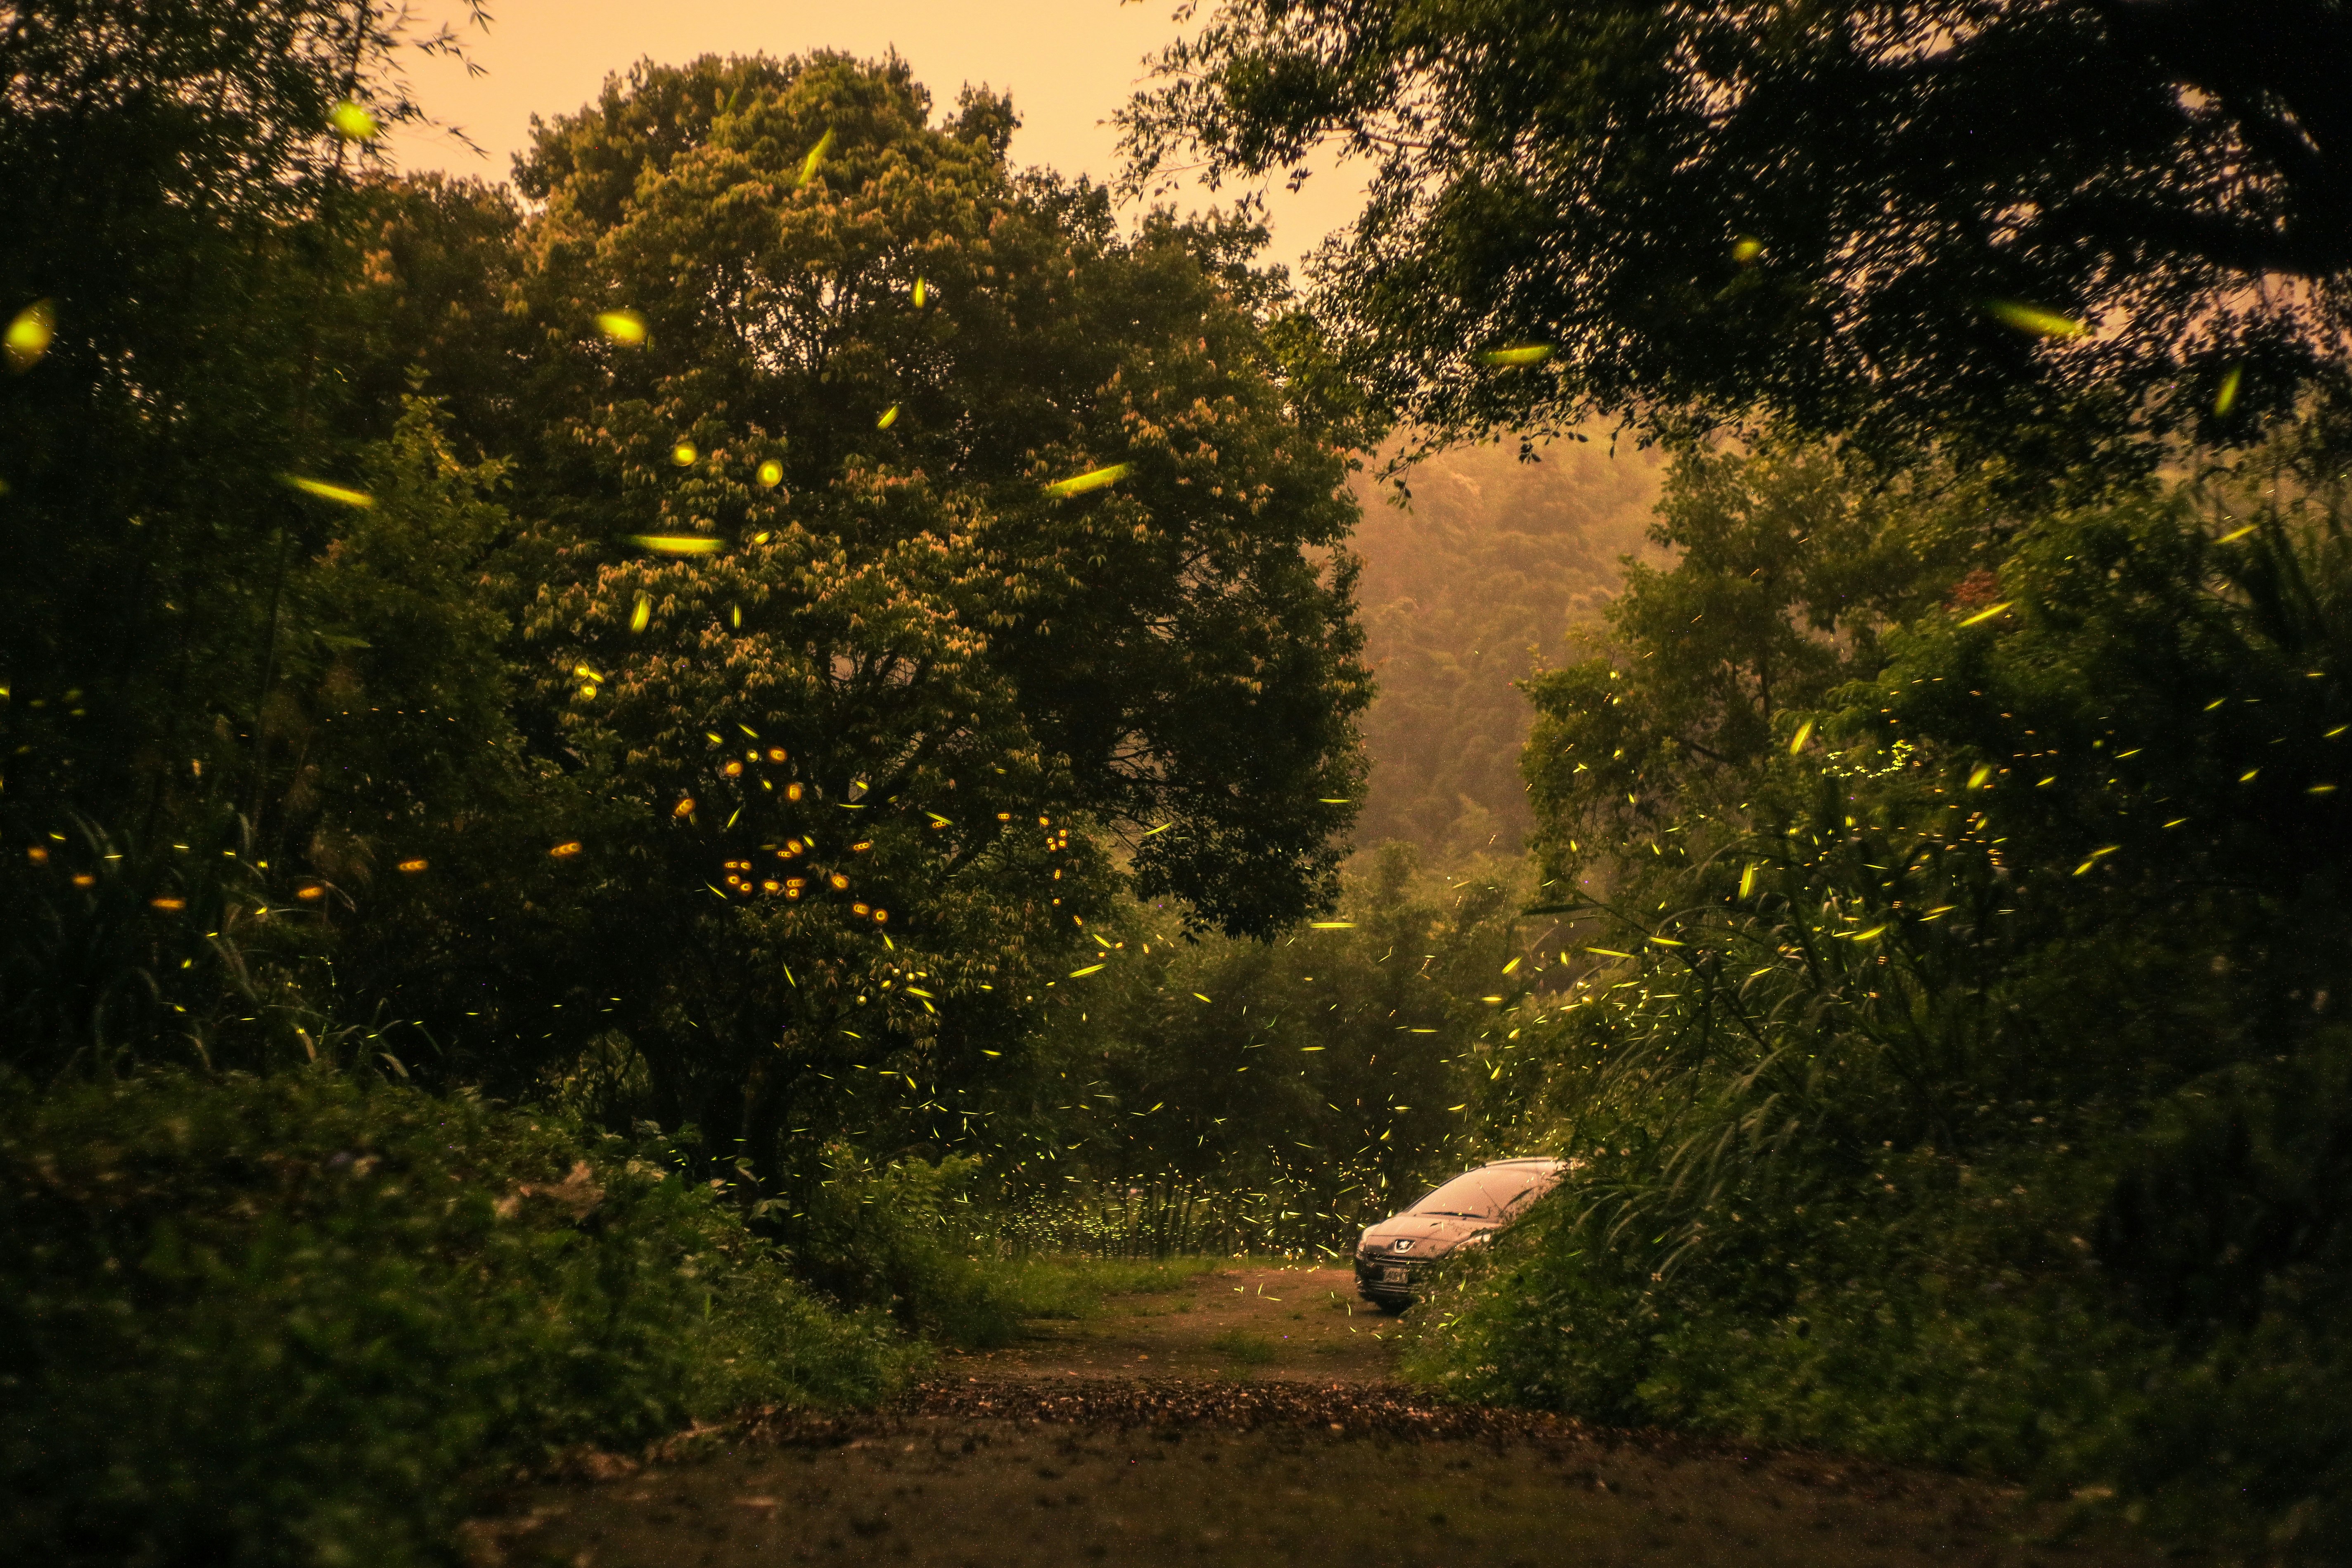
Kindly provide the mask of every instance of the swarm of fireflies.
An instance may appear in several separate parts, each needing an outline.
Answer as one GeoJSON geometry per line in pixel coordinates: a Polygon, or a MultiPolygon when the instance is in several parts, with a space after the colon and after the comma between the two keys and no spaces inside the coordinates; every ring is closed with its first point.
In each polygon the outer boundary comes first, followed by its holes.
{"type": "Polygon", "coordinates": [[[1059,497],[1070,497],[1107,487],[1118,481],[1129,472],[1131,464],[1120,463],[1092,470],[1047,485],[1046,493],[1059,497]]]}
{"type": "MultiPolygon", "coordinates": [[[[719,550],[720,542],[713,536],[702,535],[628,535],[630,542],[656,553],[677,556],[712,555],[719,550]]],[[[639,601],[640,612],[647,614],[646,602],[641,597],[639,601]]],[[[638,620],[633,619],[633,630],[644,629],[638,620]]]]}
{"type": "Polygon", "coordinates": [[[1491,367],[1529,366],[1540,363],[1551,357],[1556,351],[1552,344],[1534,344],[1502,348],[1487,351],[1481,355],[1482,362],[1491,367]]]}
{"type": "Polygon", "coordinates": [[[595,324],[604,336],[614,342],[634,346],[644,342],[647,335],[647,326],[642,316],[632,310],[622,310],[599,313],[595,318],[595,324]]]}
{"type": "Polygon", "coordinates": [[[5,349],[11,369],[19,373],[27,371],[46,354],[55,336],[55,308],[52,300],[44,298],[26,307],[11,320],[5,335],[5,349]]]}
{"type": "Polygon", "coordinates": [[[2063,339],[2074,339],[2084,335],[2089,329],[2084,322],[2032,305],[2012,300],[1992,300],[1984,308],[1999,321],[2019,331],[2038,336],[2063,339]]]}
{"type": "Polygon", "coordinates": [[[317,479],[289,474],[283,477],[289,485],[305,493],[343,505],[360,509],[374,507],[374,499],[366,492],[317,479]]]}
{"type": "Polygon", "coordinates": [[[346,100],[336,104],[331,112],[330,119],[336,132],[348,142],[371,142],[379,132],[379,123],[374,116],[354,100],[346,100]]]}
{"type": "Polygon", "coordinates": [[[836,134],[834,129],[828,128],[805,156],[795,183],[795,188],[805,187],[815,175],[824,159],[833,147],[836,134]]]}

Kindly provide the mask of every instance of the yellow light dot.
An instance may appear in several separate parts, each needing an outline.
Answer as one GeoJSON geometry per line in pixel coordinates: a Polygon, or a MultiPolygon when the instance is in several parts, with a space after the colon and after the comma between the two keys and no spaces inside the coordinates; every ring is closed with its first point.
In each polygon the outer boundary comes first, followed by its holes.
{"type": "Polygon", "coordinates": [[[44,299],[26,307],[12,319],[5,331],[5,347],[11,369],[20,373],[30,369],[47,352],[55,337],[55,312],[53,301],[44,299]]]}
{"type": "Polygon", "coordinates": [[[331,112],[331,121],[336,132],[347,141],[365,142],[373,140],[379,132],[380,127],[376,118],[355,101],[345,100],[336,105],[331,112]]]}

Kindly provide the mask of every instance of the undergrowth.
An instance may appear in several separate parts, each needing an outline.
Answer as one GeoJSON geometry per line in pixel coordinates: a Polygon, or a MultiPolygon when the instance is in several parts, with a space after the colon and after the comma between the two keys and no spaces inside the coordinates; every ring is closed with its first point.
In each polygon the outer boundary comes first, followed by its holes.
{"type": "Polygon", "coordinates": [[[0,1091],[0,1471],[7,1559],[58,1563],[404,1563],[439,1561],[451,1529],[485,1484],[576,1445],[630,1446],[746,1406],[870,1405],[904,1376],[914,1353],[884,1319],[824,1306],[712,1194],[689,1188],[657,1141],[633,1144],[553,1119],[320,1069],[263,1079],[152,1074],[117,1084],[0,1091]]]}

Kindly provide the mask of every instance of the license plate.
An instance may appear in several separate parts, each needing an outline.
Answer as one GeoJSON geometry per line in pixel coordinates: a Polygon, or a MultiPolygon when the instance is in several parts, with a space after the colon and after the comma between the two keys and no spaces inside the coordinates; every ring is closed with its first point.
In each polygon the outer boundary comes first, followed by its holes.
{"type": "Polygon", "coordinates": [[[1389,1284],[1403,1284],[1408,1282],[1408,1269],[1402,1266],[1388,1265],[1381,1268],[1381,1282],[1389,1284]]]}

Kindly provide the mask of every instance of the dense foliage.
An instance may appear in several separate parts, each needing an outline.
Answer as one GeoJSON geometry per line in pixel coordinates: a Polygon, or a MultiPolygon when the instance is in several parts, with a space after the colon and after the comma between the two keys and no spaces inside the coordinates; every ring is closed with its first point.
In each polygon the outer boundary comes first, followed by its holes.
{"type": "Polygon", "coordinates": [[[2090,0],[1912,0],[1801,7],[1748,4],[1233,0],[1160,58],[1162,82],[1138,94],[1123,116],[1137,183],[1204,162],[1213,176],[1293,175],[1326,147],[1369,161],[1371,196],[1352,232],[1319,262],[1325,319],[1379,403],[1444,438],[1496,426],[1572,424],[1589,407],[1666,425],[1771,409],[1810,429],[1914,450],[1959,438],[2048,473],[2136,437],[2226,434],[2288,407],[2314,377],[2339,389],[2347,272],[2347,127],[2336,85],[2352,61],[2352,23],[2327,0],[2244,5],[2090,0]],[[1484,353],[1527,344],[1556,348],[1549,363],[1487,363],[1484,353]]]}
{"type": "Polygon", "coordinates": [[[0,163],[18,205],[0,261],[7,357],[0,522],[13,599],[0,638],[0,1086],[10,1104],[6,1510],[39,1557],[319,1561],[431,1557],[485,1478],[572,1443],[630,1444],[747,1404],[873,1400],[924,1336],[988,1343],[1035,1304],[970,1257],[984,1106],[1034,1089],[1042,1060],[1024,1046],[1100,924],[1143,898],[1167,914],[1166,941],[1264,939],[1328,907],[1361,778],[1346,393],[1319,370],[1245,224],[1155,216],[1122,233],[1100,190],[1007,167],[1011,105],[979,92],[940,117],[902,61],[759,58],[639,68],[580,112],[547,122],[512,191],[383,172],[378,133],[415,112],[398,85],[405,10],[287,3],[16,6],[0,34],[0,163]]]}
{"type": "Polygon", "coordinates": [[[2343,458],[2290,437],[2242,464],[2084,507],[1987,522],[1997,572],[1939,520],[1958,488],[1894,495],[1828,456],[1701,459],[1679,470],[1661,526],[1695,534],[1673,572],[1636,576],[1615,608],[1616,661],[1555,679],[1528,766],[1549,817],[1548,868],[1589,969],[1538,1000],[1542,1071],[1527,1101],[1580,1164],[1562,1194],[1432,1344],[1433,1365],[1484,1394],[1555,1402],[1604,1419],[1683,1422],[1750,1436],[2042,1474],[2189,1531],[2294,1549],[2336,1537],[2351,1435],[2333,1413],[2347,1352],[2333,1306],[2344,1289],[2346,917],[2338,877],[2347,696],[2343,458]],[[1775,637],[1810,641],[1811,692],[1762,712],[1752,644],[1683,635],[1681,608],[1732,598],[1779,594],[1775,637]],[[1717,551],[1705,525],[1729,511],[1807,568],[1758,578],[1748,552],[1717,551]],[[1828,596],[1785,584],[1862,581],[1907,559],[1905,593],[1839,595],[1851,625],[1802,612],[1828,596]],[[1787,507],[1792,474],[1819,505],[1787,507]],[[1871,528],[1828,526],[1884,509],[1871,528]]]}
{"type": "Polygon", "coordinates": [[[897,1381],[909,1356],[882,1322],[836,1314],[819,1303],[720,1195],[690,1185],[673,1150],[459,1097],[439,1099],[324,1068],[261,1080],[151,1075],[123,1085],[81,1085],[41,1100],[10,1090],[0,1165],[0,1401],[8,1411],[0,1457],[8,1555],[30,1563],[435,1563],[481,1484],[576,1445],[630,1447],[750,1405],[866,1404],[897,1381]]]}

